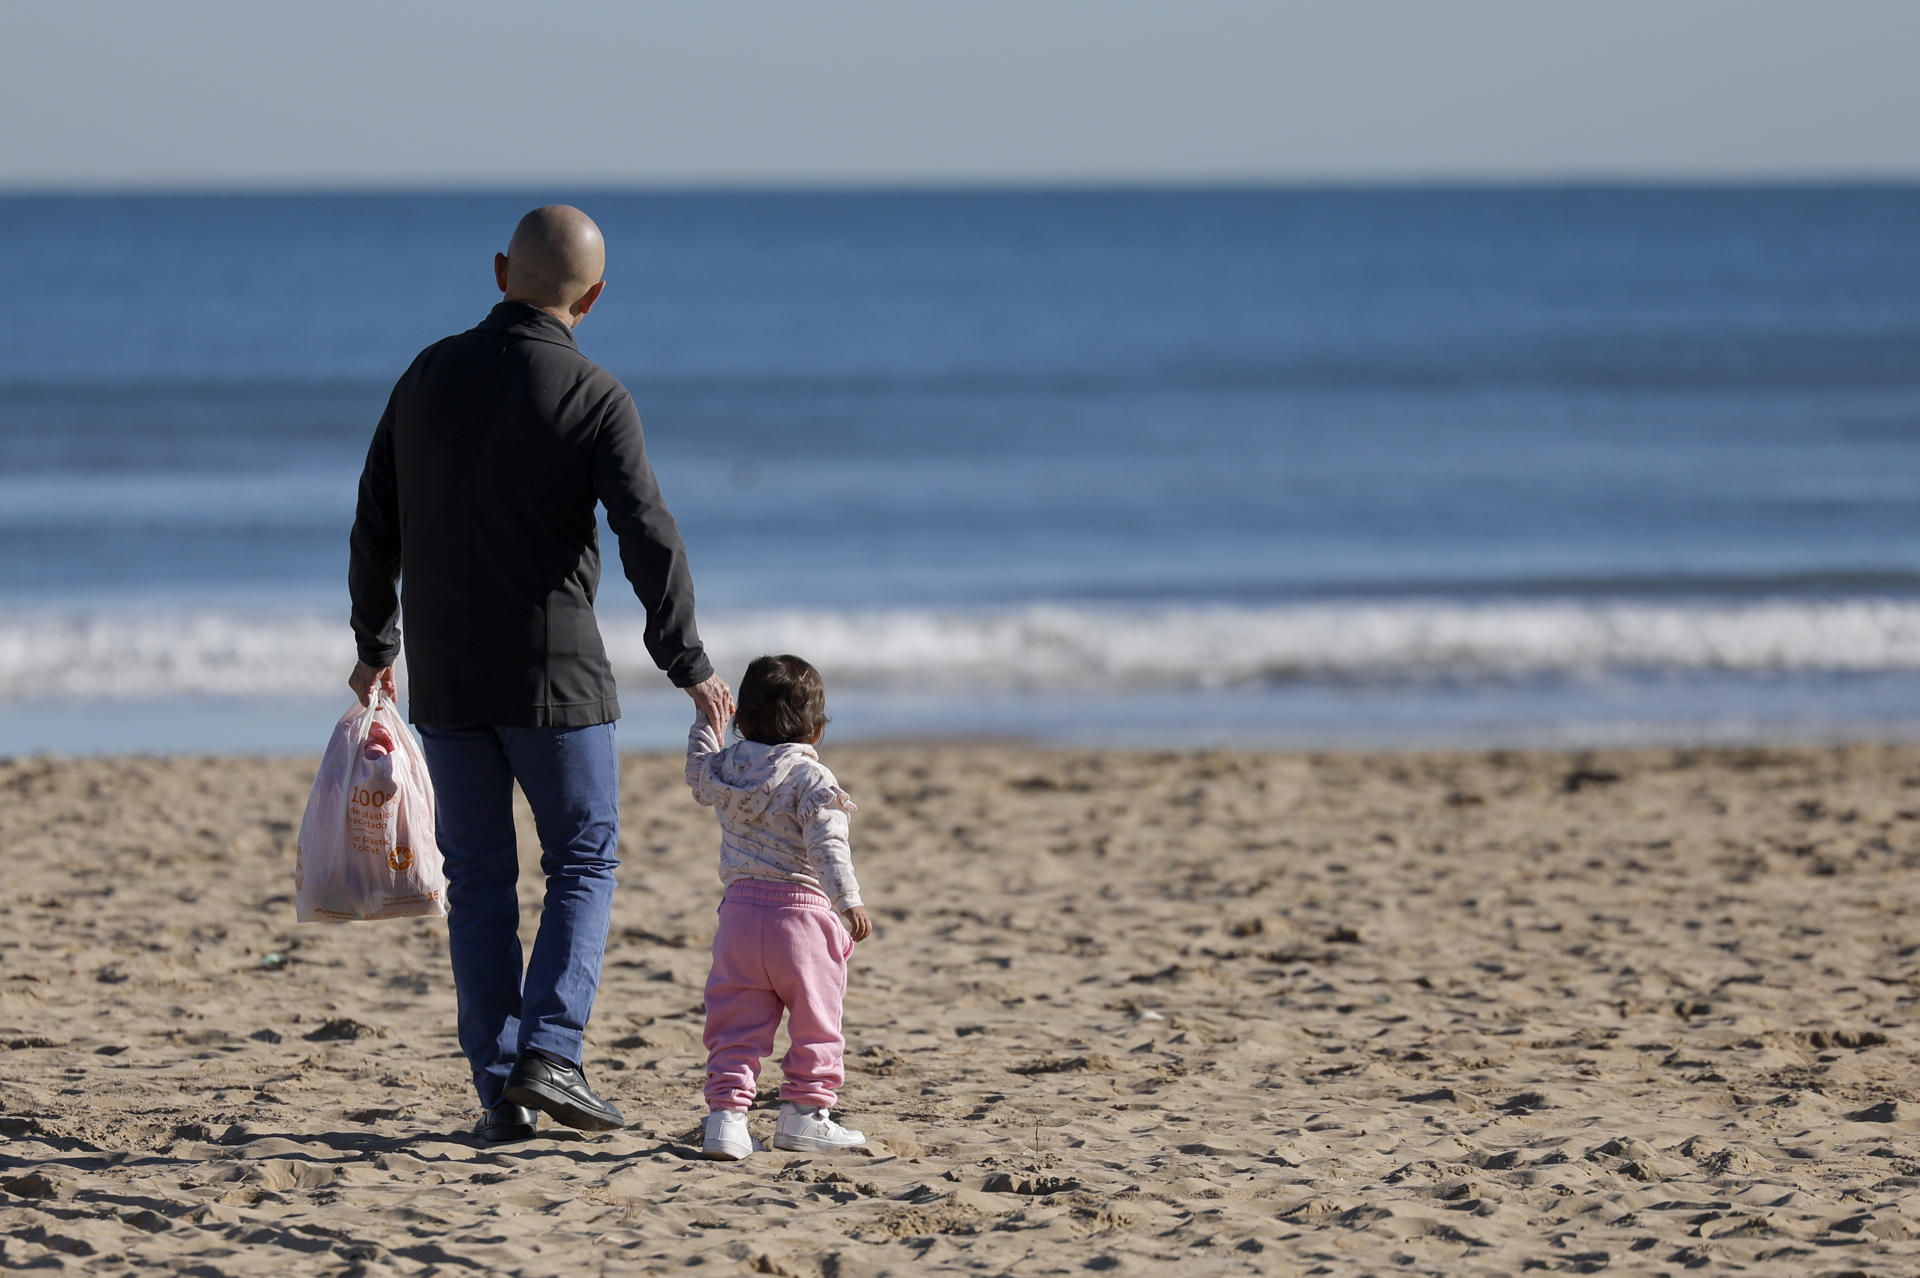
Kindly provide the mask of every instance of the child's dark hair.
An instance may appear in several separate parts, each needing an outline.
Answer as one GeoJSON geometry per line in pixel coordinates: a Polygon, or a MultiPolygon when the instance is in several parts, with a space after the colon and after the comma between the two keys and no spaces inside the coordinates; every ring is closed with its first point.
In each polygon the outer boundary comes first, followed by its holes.
{"type": "Polygon", "coordinates": [[[818,739],[828,722],[825,707],[824,683],[818,671],[808,661],[790,654],[761,656],[750,663],[738,689],[735,725],[743,738],[763,744],[808,743],[818,739]]]}

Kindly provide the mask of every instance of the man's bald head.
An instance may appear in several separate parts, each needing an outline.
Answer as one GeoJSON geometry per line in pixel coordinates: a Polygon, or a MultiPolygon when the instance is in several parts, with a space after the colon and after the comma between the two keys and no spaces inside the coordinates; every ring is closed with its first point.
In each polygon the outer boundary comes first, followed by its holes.
{"type": "Polygon", "coordinates": [[[497,281],[508,300],[524,302],[550,311],[567,312],[575,319],[585,314],[597,297],[605,266],[604,240],[595,222],[579,209],[564,205],[547,205],[529,212],[518,223],[506,253],[496,258],[497,281]]]}

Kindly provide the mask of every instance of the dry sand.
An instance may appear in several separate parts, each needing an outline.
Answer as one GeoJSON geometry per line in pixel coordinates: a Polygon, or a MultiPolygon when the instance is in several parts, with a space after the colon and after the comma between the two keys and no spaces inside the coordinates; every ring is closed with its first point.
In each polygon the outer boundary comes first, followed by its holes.
{"type": "Polygon", "coordinates": [[[901,1273],[1676,1273],[1688,1268],[1778,1274],[1920,1273],[1920,747],[1498,755],[1143,754],[904,746],[826,751],[856,799],[855,852],[880,931],[854,958],[845,1116],[872,1136],[868,1151],[829,1157],[762,1153],[740,1166],[698,1162],[700,993],[716,895],[712,817],[689,802],[670,757],[627,760],[623,882],[590,1049],[590,1075],[632,1120],[628,1131],[478,1148],[439,922],[295,925],[290,846],[312,761],[17,760],[0,769],[0,1268],[205,1274],[750,1272],[822,1275],[901,1273]]]}

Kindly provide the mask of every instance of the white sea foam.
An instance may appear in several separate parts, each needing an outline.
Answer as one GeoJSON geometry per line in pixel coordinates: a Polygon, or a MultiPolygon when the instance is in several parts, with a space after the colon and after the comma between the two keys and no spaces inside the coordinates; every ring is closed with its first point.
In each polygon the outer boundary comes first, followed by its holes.
{"type": "MultiPolygon", "coordinates": [[[[796,651],[816,661],[838,687],[938,689],[1173,690],[1297,682],[1481,681],[1639,671],[1749,673],[1920,672],[1920,600],[1874,597],[1705,603],[1571,600],[1410,600],[1218,606],[1052,604],[982,609],[799,610],[711,614],[701,621],[718,665],[730,679],[759,651],[796,651]]],[[[142,610],[16,610],[0,616],[0,700],[181,696],[306,696],[336,693],[354,654],[338,611],[142,610]]],[[[656,677],[644,650],[640,618],[616,613],[602,619],[609,650],[623,682],[632,687],[656,677]]]]}

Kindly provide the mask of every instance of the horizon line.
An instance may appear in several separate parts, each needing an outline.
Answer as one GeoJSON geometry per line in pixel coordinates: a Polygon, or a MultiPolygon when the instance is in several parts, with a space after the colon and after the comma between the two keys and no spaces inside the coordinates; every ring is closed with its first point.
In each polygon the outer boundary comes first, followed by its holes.
{"type": "Polygon", "coordinates": [[[1920,186],[1920,171],[1689,173],[1623,170],[1609,173],[1573,172],[1524,175],[1491,173],[1345,175],[1152,177],[1115,175],[1065,177],[973,176],[900,178],[796,177],[619,180],[600,177],[565,177],[503,180],[467,178],[422,181],[413,178],[273,179],[247,182],[193,179],[157,181],[90,180],[53,182],[0,180],[0,198],[148,196],[399,195],[519,195],[558,188],[613,194],[697,195],[710,194],[858,194],[1076,192],[1187,192],[1232,191],[1314,192],[1635,189],[1858,189],[1920,186]]]}

